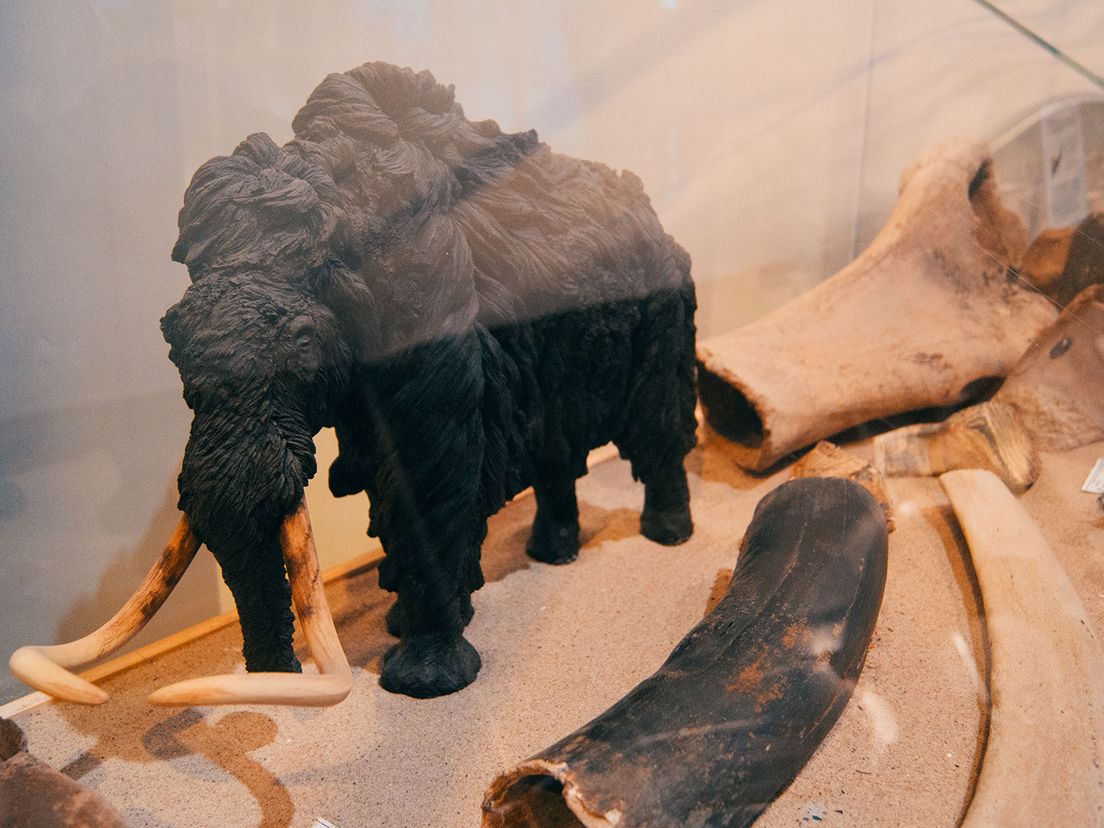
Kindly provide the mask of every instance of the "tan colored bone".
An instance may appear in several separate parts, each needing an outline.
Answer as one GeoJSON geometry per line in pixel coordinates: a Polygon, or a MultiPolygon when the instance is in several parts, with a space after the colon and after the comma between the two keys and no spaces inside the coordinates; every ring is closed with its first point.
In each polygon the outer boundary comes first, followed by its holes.
{"type": "MultiPolygon", "coordinates": [[[[216,676],[181,682],[154,692],[149,701],[158,704],[185,704],[258,703],[312,705],[333,705],[345,698],[351,688],[351,671],[337,636],[324,592],[305,500],[281,526],[281,539],[294,601],[310,651],[319,665],[319,676],[280,673],[216,676]]],[[[136,635],[160,608],[193,559],[200,545],[183,516],[172,538],[136,592],[116,614],[98,630],[74,642],[49,646],[26,646],[17,650],[9,659],[12,673],[29,685],[62,700],[86,704],[100,704],[109,697],[102,689],[68,671],[115,651],[136,635]]]]}
{"type": "Polygon", "coordinates": [[[1064,451],[1104,438],[1104,284],[1085,288],[1066,308],[1056,321],[1033,342],[991,401],[964,409],[940,423],[906,427],[875,438],[875,464],[887,475],[932,475],[955,469],[978,468],[994,471],[1016,494],[1031,486],[1040,471],[1037,450],[1064,451]]]}
{"type": "Polygon", "coordinates": [[[1040,460],[1035,444],[1014,408],[995,399],[956,412],[943,422],[909,426],[880,435],[874,441],[875,465],[888,476],[931,476],[958,469],[983,469],[995,473],[1015,493],[1021,493],[1031,486],[1039,474],[1040,460]]]}
{"type": "Polygon", "coordinates": [[[1037,339],[1019,361],[995,397],[1016,409],[1040,449],[1050,451],[1064,451],[1104,438],[1104,285],[1094,285],[1083,290],[1067,306],[1057,321],[1037,339]]]}
{"type": "Polygon", "coordinates": [[[845,269],[767,316],[739,330],[699,344],[701,398],[712,427],[735,442],[737,462],[753,470],[765,469],[792,451],[859,424],[906,411],[966,401],[984,380],[1005,376],[1032,338],[1056,316],[1048,301],[1009,276],[1009,266],[1019,262],[1027,242],[1020,221],[999,204],[985,146],[960,140],[937,148],[922,157],[903,174],[899,200],[891,216],[869,247],[845,269]]]}
{"type": "Polygon", "coordinates": [[[1081,602],[1036,524],[1002,482],[989,471],[962,470],[946,473],[940,479],[964,533],[980,588],[991,655],[989,733],[975,792],[961,825],[970,826],[1100,825],[1100,797],[1104,781],[1104,658],[1081,602]]]}

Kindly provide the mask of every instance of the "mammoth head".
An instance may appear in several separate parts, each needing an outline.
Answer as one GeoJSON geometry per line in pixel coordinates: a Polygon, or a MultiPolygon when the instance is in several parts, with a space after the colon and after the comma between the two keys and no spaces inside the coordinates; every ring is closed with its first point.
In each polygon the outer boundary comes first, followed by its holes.
{"type": "Polygon", "coordinates": [[[304,284],[278,282],[252,272],[198,280],[162,320],[162,328],[184,385],[184,398],[195,414],[180,476],[180,504],[200,538],[218,554],[261,541],[276,531],[279,519],[293,511],[315,469],[313,437],[322,426],[332,425],[336,408],[347,386],[353,357],[335,313],[304,284]]]}

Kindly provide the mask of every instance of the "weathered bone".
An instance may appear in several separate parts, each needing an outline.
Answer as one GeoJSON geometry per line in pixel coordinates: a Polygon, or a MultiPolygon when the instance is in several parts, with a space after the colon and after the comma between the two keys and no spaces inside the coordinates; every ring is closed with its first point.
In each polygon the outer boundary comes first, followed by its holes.
{"type": "Polygon", "coordinates": [[[304,500],[296,512],[285,520],[281,528],[281,543],[288,572],[294,602],[308,647],[318,666],[319,675],[306,675],[291,673],[257,673],[218,675],[178,682],[154,692],[149,698],[151,703],[163,705],[201,705],[242,703],[318,706],[335,705],[347,696],[352,686],[351,670],[337,635],[324,590],[307,507],[304,500]]]}
{"type": "Polygon", "coordinates": [[[787,482],[761,500],[745,536],[736,570],[726,596],[680,643],[660,669],[595,720],[494,780],[483,802],[483,825],[489,828],[584,825],[589,828],[618,826],[749,825],[794,778],[842,713],[862,668],[882,598],[887,566],[887,534],[883,512],[872,496],[855,482],[820,477],[787,482]]]}
{"type": "MultiPolygon", "coordinates": [[[[310,651],[318,663],[320,675],[273,673],[215,676],[176,683],[152,693],[151,703],[170,705],[238,703],[261,703],[321,706],[335,704],[343,700],[351,689],[351,671],[338,639],[324,591],[305,500],[281,525],[281,540],[295,604],[310,651]]],[[[59,645],[22,647],[10,657],[11,672],[29,685],[62,700],[87,704],[100,704],[109,697],[102,689],[68,671],[117,650],[138,633],[162,605],[194,557],[199,545],[186,520],[183,516],[170,542],[137,591],[117,614],[98,630],[74,642],[59,645]]]]}
{"type": "Polygon", "coordinates": [[[886,519],[888,532],[895,530],[895,517],[891,499],[886,491],[883,473],[879,469],[855,455],[826,440],[822,440],[810,451],[794,464],[791,470],[791,478],[824,477],[837,477],[853,481],[864,487],[878,502],[882,509],[886,519]]]}
{"type": "Polygon", "coordinates": [[[182,517],[168,544],[135,593],[111,619],[94,632],[74,642],[47,646],[26,646],[14,651],[9,662],[11,672],[23,682],[58,699],[85,704],[100,704],[108,698],[107,693],[68,670],[98,659],[120,648],[138,633],[160,608],[195,556],[199,543],[191,531],[186,518],[182,517]]]}
{"type": "Polygon", "coordinates": [[[1104,214],[1095,214],[1088,217],[1075,228],[1048,229],[1039,234],[1025,255],[1019,273],[1060,306],[1065,306],[1087,287],[1104,282],[1104,214]]]}
{"type": "Polygon", "coordinates": [[[9,720],[0,718],[0,825],[11,828],[124,828],[125,823],[118,811],[99,794],[81,785],[28,753],[26,739],[21,729],[9,720]]]}
{"type": "Polygon", "coordinates": [[[1020,221],[1000,205],[984,145],[962,141],[941,146],[919,158],[903,175],[899,200],[890,218],[873,242],[855,261],[824,282],[752,324],[698,345],[700,395],[711,426],[734,442],[737,461],[753,470],[765,469],[790,452],[858,424],[907,411],[968,401],[988,379],[1004,377],[1031,340],[1056,314],[1048,301],[1010,277],[1009,267],[1021,258],[1027,241],[1020,221]]]}
{"type": "Polygon", "coordinates": [[[1020,493],[1030,487],[1039,474],[1040,460],[1035,444],[1016,411],[1008,405],[995,399],[958,411],[942,422],[907,426],[878,436],[874,442],[875,466],[888,476],[929,476],[959,469],[982,469],[996,473],[1013,492],[1020,493]]]}
{"type": "Polygon", "coordinates": [[[906,427],[879,436],[874,441],[876,465],[888,475],[933,475],[956,469],[979,468],[995,472],[1016,494],[1031,486],[1040,471],[1037,450],[1064,451],[1104,438],[1104,284],[1084,289],[1066,308],[1056,321],[1033,342],[992,400],[957,412],[944,422],[906,427]]]}
{"type": "Polygon", "coordinates": [[[1101,817],[1100,795],[1104,785],[1104,656],[1079,598],[1035,522],[998,478],[986,471],[962,470],[945,473],[940,479],[964,533],[981,592],[991,655],[989,733],[976,788],[961,825],[1099,825],[1101,817]]]}

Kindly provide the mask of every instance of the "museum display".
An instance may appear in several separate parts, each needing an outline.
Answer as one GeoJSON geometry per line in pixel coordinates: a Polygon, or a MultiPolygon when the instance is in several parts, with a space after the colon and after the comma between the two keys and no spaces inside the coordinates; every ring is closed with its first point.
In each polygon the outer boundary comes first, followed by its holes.
{"type": "Polygon", "coordinates": [[[1015,825],[1099,825],[1104,777],[1104,656],[1077,592],[1036,524],[997,476],[985,470],[957,470],[939,477],[965,536],[983,602],[989,653],[988,726],[977,784],[962,824],[968,826],[1015,825]]]}
{"type": "Polygon", "coordinates": [[[1066,451],[1104,438],[1104,284],[1087,287],[1065,307],[1058,319],[1035,339],[991,400],[960,410],[941,423],[908,426],[877,436],[874,441],[876,465],[889,475],[931,475],[956,469],[979,468],[994,472],[1016,493],[1024,491],[1035,481],[1040,469],[1039,451],[1066,451]]]}
{"type": "Polygon", "coordinates": [[[917,409],[958,404],[979,398],[1010,370],[1032,340],[1056,315],[1049,301],[1016,279],[1012,267],[1020,262],[1027,242],[1021,221],[1001,205],[987,148],[979,143],[958,140],[929,150],[903,172],[898,203],[879,234],[858,258],[838,273],[753,323],[698,344],[700,397],[710,426],[736,443],[737,459],[749,470],[765,470],[788,454],[853,426],[917,409]]]}
{"type": "MultiPolygon", "coordinates": [[[[330,489],[338,496],[368,492],[371,534],[383,541],[380,585],[398,595],[391,623],[401,640],[384,658],[380,683],[390,691],[423,698],[451,693],[472,682],[481,657],[462,634],[473,613],[470,594],[481,586],[480,551],[488,517],[525,487],[534,486],[538,508],[526,551],[546,563],[568,563],[578,552],[578,512],[574,489],[590,449],[613,441],[645,489],[640,531],[658,544],[679,545],[693,532],[683,459],[695,443],[694,294],[688,255],[662,228],[636,176],[554,153],[531,131],[505,135],[493,121],[469,122],[448,88],[426,73],[372,62],[322,81],[293,120],[294,138],[282,148],[261,133],[198,168],[185,195],[173,259],[186,265],[192,284],[161,322],[194,417],[179,479],[181,532],[210,548],[238,607],[248,676],[208,679],[155,693],[154,701],[197,704],[229,701],[331,703],[348,690],[347,667],[336,651],[321,665],[333,678],[268,676],[302,669],[292,649],[293,620],[285,564],[293,577],[304,565],[281,551],[281,526],[306,520],[302,491],[316,469],[312,438],[323,426],[335,426],[341,452],[329,471],[330,489]]],[[[28,683],[72,700],[96,700],[63,694],[51,656],[70,667],[73,653],[101,655],[124,637],[112,631],[71,649],[27,648],[13,656],[13,671],[28,683]]],[[[183,564],[169,563],[172,576],[150,575],[169,587],[183,564]]],[[[324,610],[320,589],[304,589],[315,609],[324,610]]],[[[151,604],[143,597],[134,599],[143,616],[151,604]]],[[[324,651],[341,648],[329,635],[324,651]]]]}
{"type": "Polygon", "coordinates": [[[25,734],[14,722],[0,717],[0,824],[6,828],[124,828],[125,824],[121,816],[104,798],[29,754],[25,734]]]}
{"type": "Polygon", "coordinates": [[[661,668],[595,720],[498,777],[485,795],[483,825],[505,826],[749,825],[794,778],[839,718],[861,671],[881,603],[887,568],[887,527],[881,507],[860,484],[837,478],[806,478],[784,483],[761,499],[745,535],[728,592],[700,624],[681,641],[661,668]]]}

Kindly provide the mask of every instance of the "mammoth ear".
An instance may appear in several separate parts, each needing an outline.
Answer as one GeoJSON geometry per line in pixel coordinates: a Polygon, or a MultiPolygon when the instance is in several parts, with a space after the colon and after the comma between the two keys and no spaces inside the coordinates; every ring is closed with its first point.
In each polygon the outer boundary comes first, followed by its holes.
{"type": "Polygon", "coordinates": [[[347,339],[358,357],[366,361],[378,355],[381,347],[379,310],[377,300],[367,283],[356,273],[349,269],[344,263],[334,259],[328,259],[319,267],[311,271],[305,280],[308,291],[332,311],[341,324],[347,339]]]}

